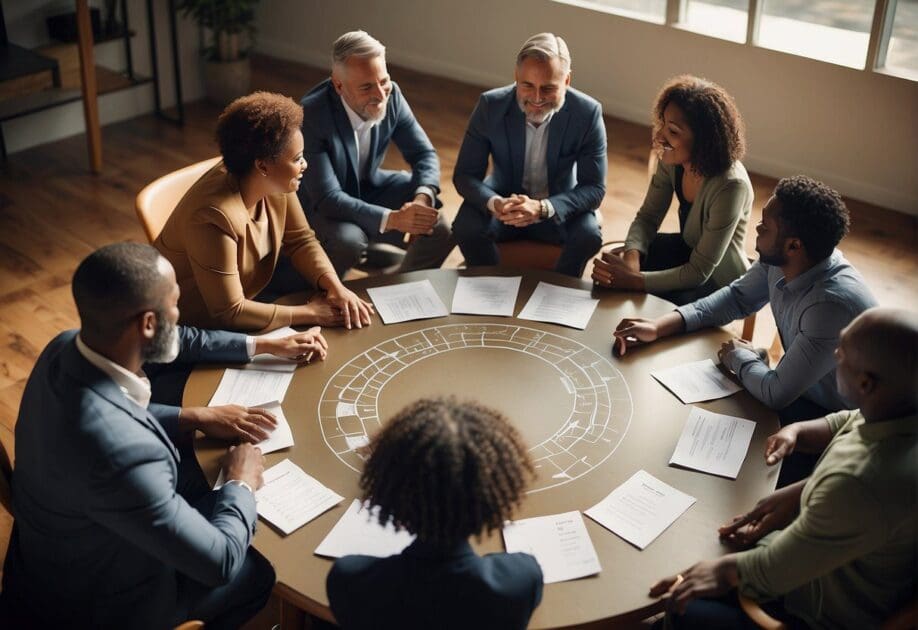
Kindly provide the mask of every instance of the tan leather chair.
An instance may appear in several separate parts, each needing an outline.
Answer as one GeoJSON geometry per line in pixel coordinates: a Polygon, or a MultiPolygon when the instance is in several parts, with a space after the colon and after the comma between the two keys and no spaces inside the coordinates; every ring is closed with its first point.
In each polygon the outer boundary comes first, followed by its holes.
{"type": "Polygon", "coordinates": [[[199,162],[162,176],[146,186],[137,196],[135,202],[135,211],[150,243],[153,243],[160,233],[169,217],[181,199],[194,183],[207,171],[220,161],[221,157],[217,157],[199,162]]]}
{"type": "MultiPolygon", "coordinates": [[[[496,243],[499,254],[499,265],[524,269],[554,270],[562,251],[562,246],[533,240],[515,240],[496,243]]],[[[603,223],[603,215],[599,209],[595,210],[598,225],[601,227],[603,223]]],[[[595,256],[598,252],[590,253],[595,256]]]]}

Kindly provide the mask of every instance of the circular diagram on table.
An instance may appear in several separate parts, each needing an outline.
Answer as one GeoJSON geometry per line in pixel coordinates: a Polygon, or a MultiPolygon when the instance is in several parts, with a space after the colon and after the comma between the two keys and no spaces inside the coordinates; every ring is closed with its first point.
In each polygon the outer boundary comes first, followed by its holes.
{"type": "Polygon", "coordinates": [[[362,468],[360,449],[386,420],[408,404],[422,397],[454,395],[458,398],[474,400],[503,412],[522,433],[536,466],[537,476],[529,492],[536,492],[556,487],[585,475],[609,458],[623,440],[632,419],[633,405],[627,382],[611,362],[580,342],[550,332],[511,324],[482,323],[433,326],[401,335],[378,344],[351,359],[330,378],[321,395],[318,407],[319,424],[326,444],[344,464],[358,473],[362,468]]]}

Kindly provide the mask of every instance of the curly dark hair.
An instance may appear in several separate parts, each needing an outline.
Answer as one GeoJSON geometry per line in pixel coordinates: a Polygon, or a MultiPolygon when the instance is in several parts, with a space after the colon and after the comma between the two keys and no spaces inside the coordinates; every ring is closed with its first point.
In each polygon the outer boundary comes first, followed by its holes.
{"type": "Polygon", "coordinates": [[[734,100],[723,88],[712,82],[690,75],[680,75],[669,80],[662,88],[656,99],[652,115],[654,123],[652,132],[655,136],[664,124],[664,111],[670,103],[676,104],[682,111],[694,136],[690,160],[694,171],[705,177],[712,177],[723,173],[737,160],[741,159],[745,152],[745,127],[734,100]]]}
{"type": "Polygon", "coordinates": [[[800,239],[811,261],[821,261],[830,255],[834,249],[849,231],[850,221],[848,209],[838,192],[821,182],[803,175],[798,175],[781,179],[775,188],[774,195],[779,203],[777,218],[779,225],[779,235],[782,239],[794,237],[800,239]]]}
{"type": "Polygon", "coordinates": [[[227,171],[237,177],[248,173],[254,166],[255,159],[276,160],[286,146],[292,133],[301,127],[303,119],[303,108],[290,98],[279,94],[259,91],[233,100],[218,117],[216,137],[227,171]]]}
{"type": "Polygon", "coordinates": [[[526,485],[534,475],[534,467],[519,433],[501,414],[474,402],[460,402],[451,397],[419,400],[399,412],[369,444],[369,455],[360,480],[363,498],[379,508],[378,521],[383,524],[391,521],[400,529],[406,529],[423,542],[443,548],[485,531],[489,533],[502,527],[522,499],[526,485]]]}

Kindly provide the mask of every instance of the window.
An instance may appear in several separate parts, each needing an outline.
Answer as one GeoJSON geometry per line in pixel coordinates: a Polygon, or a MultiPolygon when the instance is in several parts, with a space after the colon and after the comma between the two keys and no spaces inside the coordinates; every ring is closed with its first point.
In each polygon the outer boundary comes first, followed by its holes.
{"type": "Polygon", "coordinates": [[[746,41],[748,14],[748,0],[688,0],[684,16],[680,26],[692,31],[741,43],[746,41]]]}
{"type": "Polygon", "coordinates": [[[885,60],[885,64],[879,64],[892,73],[907,76],[918,80],[918,0],[899,0],[895,4],[895,12],[885,60]]]}
{"type": "Polygon", "coordinates": [[[663,24],[665,20],[667,0],[556,0],[564,3],[582,6],[641,20],[663,24]]]}
{"type": "Polygon", "coordinates": [[[764,1],[757,45],[859,69],[865,68],[867,50],[873,19],[875,0],[759,0],[764,1]]]}

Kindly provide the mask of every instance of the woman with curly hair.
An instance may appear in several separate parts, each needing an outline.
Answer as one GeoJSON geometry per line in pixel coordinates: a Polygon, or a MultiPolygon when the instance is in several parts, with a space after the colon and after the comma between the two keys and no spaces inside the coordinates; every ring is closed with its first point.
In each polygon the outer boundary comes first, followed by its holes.
{"type": "Polygon", "coordinates": [[[266,92],[256,92],[233,101],[218,118],[216,134],[223,160],[198,179],[178,204],[153,245],[173,264],[181,292],[179,304],[182,323],[202,327],[246,331],[272,330],[286,325],[367,326],[372,308],[342,284],[305,217],[296,193],[307,165],[303,157],[302,108],[288,97],[266,92]],[[325,293],[306,304],[280,305],[267,303],[283,294],[307,289],[307,282],[325,293]]]}
{"type": "Polygon", "coordinates": [[[653,293],[681,305],[709,294],[741,276],[748,267],[744,244],[747,225],[753,199],[752,185],[740,159],[745,151],[744,126],[733,99],[723,88],[709,81],[688,75],[672,78],[664,85],[654,104],[653,143],[659,159],[644,201],[628,232],[624,246],[595,258],[592,279],[600,286],[653,293]],[[659,228],[670,206],[674,193],[678,201],[679,233],[658,233],[659,228]]]}
{"type": "Polygon", "coordinates": [[[328,598],[338,623],[345,629],[378,628],[420,629],[439,628],[490,628],[501,629],[525,628],[542,595],[542,572],[532,555],[499,553],[477,556],[467,540],[500,529],[522,500],[527,483],[535,472],[526,447],[516,429],[500,414],[478,404],[441,398],[420,400],[398,413],[369,444],[370,453],[360,480],[363,498],[378,509],[379,523],[391,523],[416,535],[415,541],[400,554],[386,558],[347,556],[336,561],[327,579],[328,598]]]}

